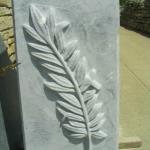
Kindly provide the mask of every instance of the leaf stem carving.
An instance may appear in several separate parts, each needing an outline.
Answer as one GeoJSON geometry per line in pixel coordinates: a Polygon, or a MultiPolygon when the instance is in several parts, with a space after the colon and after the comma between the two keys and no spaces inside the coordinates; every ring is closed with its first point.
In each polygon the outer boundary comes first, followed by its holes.
{"type": "Polygon", "coordinates": [[[85,119],[87,131],[88,135],[87,134],[88,138],[87,136],[89,143],[89,150],[92,150],[91,140],[91,136],[90,132],[89,123],[88,125],[89,121],[88,114],[86,108],[83,97],[81,93],[80,89],[76,80],[75,79],[71,70],[66,63],[63,58],[59,53],[58,49],[56,47],[52,42],[51,40],[44,39],[48,42],[46,43],[49,44],[49,47],[50,45],[56,55],[63,65],[66,71],[66,72],[69,76],[75,88],[75,90],[77,94],[80,101],[83,112],[85,119]]]}
{"type": "Polygon", "coordinates": [[[28,26],[24,26],[25,31],[34,39],[40,43],[27,43],[30,47],[38,51],[30,53],[37,58],[45,61],[42,66],[54,72],[53,74],[51,73],[47,74],[55,81],[53,82],[45,82],[45,84],[51,89],[58,92],[58,93],[63,99],[57,102],[60,106],[56,109],[64,116],[61,120],[61,125],[70,132],[69,136],[76,139],[82,139],[84,138],[88,140],[88,150],[92,150],[92,138],[101,139],[105,139],[106,135],[102,130],[101,132],[101,127],[104,122],[103,113],[99,112],[102,105],[99,103],[97,104],[96,102],[100,88],[99,83],[96,81],[91,79],[89,75],[91,73],[87,73],[84,64],[80,63],[79,51],[72,47],[76,42],[71,43],[71,46],[67,49],[64,44],[63,36],[63,32],[65,32],[69,26],[68,22],[64,21],[56,25],[54,13],[54,8],[51,8],[50,13],[46,19],[37,8],[33,5],[30,9],[32,22],[33,22],[33,27],[28,26]],[[64,73],[68,75],[68,78],[60,75],[64,73]],[[61,65],[61,69],[59,68],[61,65]]]}

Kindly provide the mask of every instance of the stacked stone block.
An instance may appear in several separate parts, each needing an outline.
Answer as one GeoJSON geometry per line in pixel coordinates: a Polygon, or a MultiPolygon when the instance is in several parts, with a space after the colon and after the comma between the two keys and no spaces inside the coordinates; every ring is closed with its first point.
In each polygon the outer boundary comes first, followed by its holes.
{"type": "Polygon", "coordinates": [[[13,62],[15,61],[14,42],[13,24],[12,13],[12,7],[11,0],[0,0],[0,35],[2,38],[8,50],[8,54],[10,58],[13,62]]]}

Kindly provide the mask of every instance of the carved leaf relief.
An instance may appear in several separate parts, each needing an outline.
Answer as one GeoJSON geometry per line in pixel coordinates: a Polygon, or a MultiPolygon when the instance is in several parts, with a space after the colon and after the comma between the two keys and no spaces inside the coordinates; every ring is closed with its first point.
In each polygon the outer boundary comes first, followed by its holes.
{"type": "Polygon", "coordinates": [[[35,43],[28,43],[28,46],[33,50],[31,53],[33,56],[42,61],[41,65],[49,71],[48,75],[51,80],[49,81],[44,81],[45,86],[51,90],[55,91],[60,95],[60,99],[56,101],[56,109],[62,116],[61,120],[60,120],[62,128],[68,131],[68,137],[75,139],[84,139],[88,141],[88,150],[92,150],[92,138],[103,140],[107,135],[101,129],[103,124],[105,120],[103,111],[101,112],[102,103],[97,103],[97,99],[102,86],[96,81],[90,78],[90,74],[91,70],[88,69],[87,61],[85,57],[80,57],[80,52],[77,48],[78,42],[77,40],[71,40],[67,42],[64,40],[65,38],[64,34],[70,26],[70,23],[67,21],[56,23],[55,16],[55,9],[51,6],[47,16],[43,15],[35,5],[30,6],[30,10],[32,25],[24,25],[24,29],[30,37],[34,39],[35,43]]]}

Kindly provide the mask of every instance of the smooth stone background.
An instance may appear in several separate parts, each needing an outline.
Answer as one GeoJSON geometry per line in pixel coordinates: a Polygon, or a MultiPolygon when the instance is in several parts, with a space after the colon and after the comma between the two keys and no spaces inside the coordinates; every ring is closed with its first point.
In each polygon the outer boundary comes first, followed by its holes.
{"type": "Polygon", "coordinates": [[[77,150],[75,149],[83,150],[83,144],[72,144],[63,134],[56,117],[55,108],[55,102],[53,102],[50,93],[46,95],[49,92],[43,88],[43,78],[36,67],[33,65],[37,65],[31,60],[22,28],[23,24],[29,24],[29,7],[30,3],[45,4],[47,8],[50,5],[63,8],[68,10],[61,13],[67,13],[67,16],[71,22],[76,36],[79,40],[81,53],[87,58],[90,68],[95,67],[97,71],[98,80],[103,86],[100,96],[100,101],[103,101],[104,105],[103,110],[105,112],[106,122],[103,129],[108,135],[105,141],[93,147],[96,150],[102,149],[105,150],[117,150],[118,146],[118,130],[118,96],[119,98],[118,73],[118,38],[119,16],[119,6],[117,0],[106,0],[104,1],[98,0],[37,0],[14,0],[15,28],[17,51],[17,58],[19,63],[21,63],[18,68],[18,76],[19,80],[21,104],[23,116],[24,136],[26,150],[45,150],[49,149],[58,150],[77,150]]]}

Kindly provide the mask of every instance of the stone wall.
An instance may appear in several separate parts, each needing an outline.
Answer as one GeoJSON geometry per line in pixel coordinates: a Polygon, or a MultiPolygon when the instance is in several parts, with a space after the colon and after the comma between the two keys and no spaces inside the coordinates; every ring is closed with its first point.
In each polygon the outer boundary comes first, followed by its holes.
{"type": "Polygon", "coordinates": [[[13,25],[12,12],[12,7],[11,0],[0,0],[0,35],[2,38],[4,42],[4,43],[8,50],[8,54],[10,58],[12,61],[13,63],[15,60],[14,43],[13,25]]]}
{"type": "Polygon", "coordinates": [[[124,6],[124,7],[121,13],[121,25],[141,32],[150,34],[150,0],[128,0],[124,6]]]}

